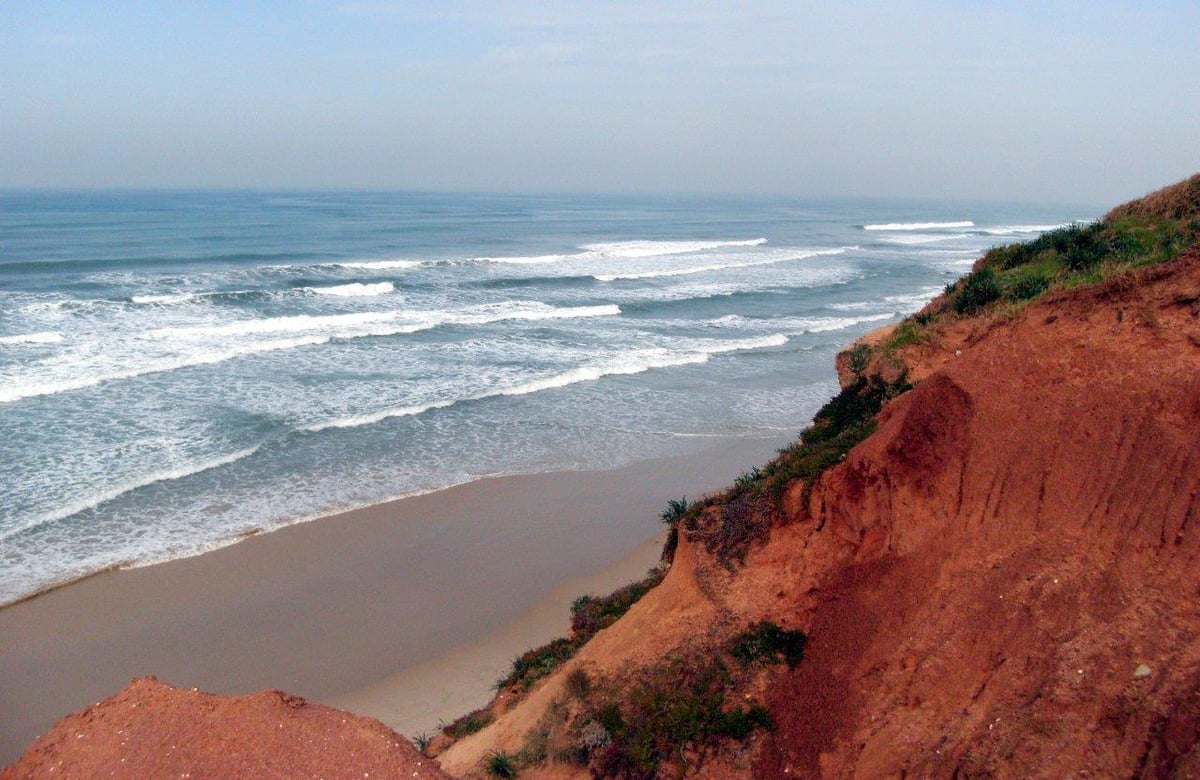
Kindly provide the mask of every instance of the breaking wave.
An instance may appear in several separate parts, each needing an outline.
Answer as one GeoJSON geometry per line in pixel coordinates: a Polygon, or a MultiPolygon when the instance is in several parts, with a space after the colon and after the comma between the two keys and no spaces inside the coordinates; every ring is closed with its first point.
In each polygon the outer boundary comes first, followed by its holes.
{"type": "Polygon", "coordinates": [[[849,250],[855,250],[859,247],[843,247],[838,249],[814,250],[778,257],[740,262],[713,263],[697,266],[649,271],[611,274],[596,274],[592,277],[601,282],[605,282],[679,276],[767,265],[805,259],[817,256],[828,256],[839,255],[849,250]]]}
{"type": "Polygon", "coordinates": [[[863,229],[869,231],[910,231],[967,228],[973,228],[975,223],[968,220],[963,221],[941,222],[899,223],[888,223],[864,225],[863,229]]]}
{"type": "Polygon", "coordinates": [[[176,480],[236,462],[252,455],[260,449],[257,445],[243,450],[196,463],[184,465],[154,473],[139,479],[134,479],[80,499],[72,503],[30,519],[20,525],[0,533],[0,541],[5,541],[18,535],[96,507],[113,500],[129,492],[161,482],[176,480]]]}
{"type": "Polygon", "coordinates": [[[63,337],[60,333],[51,331],[0,337],[0,345],[39,344],[48,344],[63,342],[63,337]]]}
{"type": "Polygon", "coordinates": [[[411,405],[386,409],[371,413],[348,416],[305,426],[303,430],[314,432],[335,428],[349,428],[372,424],[396,417],[413,416],[436,409],[446,408],[458,403],[496,397],[524,395],[600,379],[607,376],[639,374],[652,369],[704,363],[717,354],[782,346],[788,342],[788,337],[782,333],[762,337],[705,344],[688,350],[674,351],[663,348],[642,349],[542,378],[530,380],[490,392],[420,405],[411,405]]]}
{"type": "Polygon", "coordinates": [[[395,288],[393,282],[381,282],[372,284],[354,283],[324,287],[308,287],[303,289],[316,294],[343,297],[360,297],[381,295],[393,292],[395,288]]]}

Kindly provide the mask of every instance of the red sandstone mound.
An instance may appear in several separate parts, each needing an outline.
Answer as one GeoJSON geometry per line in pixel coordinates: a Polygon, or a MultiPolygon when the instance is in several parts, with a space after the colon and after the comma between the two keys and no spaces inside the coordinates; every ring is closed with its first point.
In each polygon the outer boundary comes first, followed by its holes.
{"type": "Polygon", "coordinates": [[[274,691],[236,698],[178,689],[149,678],[134,680],[126,689],[108,700],[62,719],[50,732],[36,741],[19,762],[0,773],[0,780],[64,777],[71,778],[127,778],[131,780],[154,778],[327,778],[447,778],[432,760],[420,756],[409,742],[374,719],[359,717],[274,691]]]}

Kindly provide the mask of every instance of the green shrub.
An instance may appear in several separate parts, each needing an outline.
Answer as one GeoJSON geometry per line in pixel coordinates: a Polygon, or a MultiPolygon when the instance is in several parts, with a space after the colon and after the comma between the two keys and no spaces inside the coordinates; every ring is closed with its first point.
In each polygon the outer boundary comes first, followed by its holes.
{"type": "Polygon", "coordinates": [[[807,637],[803,632],[796,630],[786,630],[769,621],[762,621],[751,626],[745,631],[737,635],[730,641],[727,649],[731,656],[742,666],[747,666],[764,661],[770,663],[785,662],[789,668],[793,668],[802,660],[807,637]]]}
{"type": "Polygon", "coordinates": [[[676,526],[688,513],[689,509],[689,505],[685,496],[678,500],[672,499],[667,501],[667,507],[660,514],[660,518],[662,522],[670,526],[676,526]]]}
{"type": "Polygon", "coordinates": [[[890,386],[877,378],[859,378],[856,382],[844,388],[824,405],[815,415],[813,425],[802,434],[803,441],[812,444],[836,439],[847,431],[872,419],[880,410],[885,400],[909,388],[904,380],[890,386]]]}
{"type": "Polygon", "coordinates": [[[734,562],[742,562],[751,545],[765,539],[769,532],[771,520],[769,498],[760,488],[760,483],[754,482],[741,487],[735,486],[731,494],[720,506],[717,523],[711,527],[693,532],[693,536],[702,540],[707,550],[721,561],[728,568],[732,568],[734,562]]]}
{"type": "Polygon", "coordinates": [[[908,319],[915,323],[918,326],[923,327],[933,322],[937,319],[937,311],[933,310],[923,310],[912,315],[908,319]]]}
{"type": "Polygon", "coordinates": [[[1105,226],[1101,223],[1094,223],[1088,226],[1073,228],[1069,234],[1072,240],[1066,247],[1065,258],[1068,268],[1075,272],[1084,271],[1099,265],[1102,260],[1113,252],[1109,237],[1106,233],[1105,226]]]}
{"type": "Polygon", "coordinates": [[[539,647],[527,651],[513,660],[509,674],[498,683],[499,689],[519,684],[527,690],[535,682],[547,676],[564,662],[572,657],[580,646],[570,639],[559,637],[539,647]]]}
{"type": "Polygon", "coordinates": [[[871,348],[867,344],[857,343],[849,351],[848,365],[851,371],[855,374],[861,374],[867,367],[871,352],[871,348]]]}
{"type": "Polygon", "coordinates": [[[984,267],[966,277],[960,289],[955,293],[952,305],[955,311],[961,314],[973,314],[981,308],[998,299],[1001,295],[996,273],[991,267],[984,267]]]}
{"type": "Polygon", "coordinates": [[[917,343],[921,340],[921,325],[914,316],[901,322],[892,334],[887,343],[887,348],[893,350],[899,349],[917,343]]]}
{"type": "Polygon", "coordinates": [[[609,735],[610,743],[593,751],[592,768],[596,776],[648,780],[656,777],[662,763],[696,755],[700,761],[727,740],[743,741],[756,730],[772,728],[770,716],[762,706],[726,705],[727,692],[731,679],[728,669],[720,659],[712,656],[673,657],[647,671],[618,699],[608,699],[595,706],[589,715],[609,735]]]}
{"type": "Polygon", "coordinates": [[[592,682],[590,677],[586,670],[581,667],[576,667],[566,678],[564,683],[567,693],[577,699],[585,699],[590,693],[592,689],[592,682]]]}
{"type": "Polygon", "coordinates": [[[761,480],[763,473],[759,467],[753,467],[752,469],[739,475],[735,480],[734,485],[735,490],[743,490],[753,486],[761,480]]]}
{"type": "Polygon", "coordinates": [[[795,444],[781,450],[776,458],[764,466],[744,474],[726,493],[693,506],[683,526],[692,539],[703,543],[708,551],[728,566],[741,561],[752,544],[764,538],[769,532],[773,512],[789,483],[797,479],[803,480],[806,499],[816,481],[825,470],[844,459],[850,450],[875,430],[875,418],[885,401],[912,388],[905,376],[892,383],[883,382],[879,377],[861,377],[828,402],[816,415],[812,426],[805,430],[795,444]],[[714,507],[717,511],[702,515],[716,520],[700,528],[701,510],[714,507]]]}
{"type": "Polygon", "coordinates": [[[576,599],[571,606],[571,627],[574,641],[581,645],[602,629],[612,624],[623,615],[638,601],[665,577],[666,569],[656,568],[641,580],[623,587],[606,596],[600,597],[585,595],[576,599]]]}
{"type": "Polygon", "coordinates": [[[1008,297],[1017,301],[1027,300],[1035,298],[1042,294],[1051,285],[1051,278],[1047,275],[1036,273],[1029,273],[1018,276],[1012,284],[1008,293],[1008,297]]]}
{"type": "Polygon", "coordinates": [[[754,704],[745,709],[738,707],[723,714],[723,722],[719,724],[719,730],[723,736],[735,741],[741,742],[749,738],[754,731],[759,729],[770,731],[775,727],[768,711],[760,705],[754,704]]]}

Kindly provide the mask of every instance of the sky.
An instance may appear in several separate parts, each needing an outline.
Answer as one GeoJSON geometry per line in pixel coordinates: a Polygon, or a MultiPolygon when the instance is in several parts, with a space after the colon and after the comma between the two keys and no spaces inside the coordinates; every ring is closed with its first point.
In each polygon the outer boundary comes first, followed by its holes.
{"type": "Polygon", "coordinates": [[[905,2],[481,2],[365,0],[198,0],[90,2],[0,1],[0,187],[303,188],[565,192],[767,193],[819,197],[922,197],[1106,204],[1131,198],[1200,170],[1200,2],[980,2],[940,0],[905,2]]]}

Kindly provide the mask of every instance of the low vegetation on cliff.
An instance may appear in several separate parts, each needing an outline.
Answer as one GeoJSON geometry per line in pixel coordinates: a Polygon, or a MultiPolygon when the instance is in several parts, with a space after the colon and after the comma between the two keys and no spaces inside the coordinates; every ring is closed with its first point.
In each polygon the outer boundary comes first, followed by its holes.
{"type": "Polygon", "coordinates": [[[947,286],[944,295],[929,307],[905,320],[896,330],[887,346],[898,349],[920,340],[922,330],[950,313],[968,317],[995,306],[1020,306],[1050,290],[1095,283],[1127,270],[1166,262],[1200,239],[1200,174],[1112,210],[1102,219],[1088,224],[1075,223],[1045,233],[1030,242],[999,246],[987,252],[969,275],[947,286]]]}
{"type": "Polygon", "coordinates": [[[671,653],[657,662],[615,674],[593,674],[578,666],[564,680],[563,695],[556,699],[537,727],[529,732],[521,749],[512,754],[491,753],[485,761],[485,771],[492,776],[514,776],[518,769],[550,760],[588,770],[594,777],[613,777],[628,780],[651,780],[671,766],[670,776],[685,776],[703,767],[712,758],[774,727],[767,709],[746,693],[754,678],[776,665],[797,666],[802,660],[807,637],[801,631],[789,631],[767,621],[754,624],[725,641],[705,641],[688,650],[671,653]],[[513,774],[498,774],[497,763],[513,774]]]}
{"type": "MultiPolygon", "coordinates": [[[[781,450],[775,459],[740,476],[729,490],[688,505],[682,501],[672,501],[662,516],[674,535],[683,532],[728,566],[743,561],[751,545],[764,539],[778,513],[785,489],[798,481],[803,485],[803,500],[807,500],[816,481],[825,470],[841,461],[851,449],[874,431],[876,416],[886,401],[912,388],[903,374],[891,382],[878,377],[860,377],[828,402],[815,415],[813,424],[804,431],[795,443],[781,450]]],[[[668,553],[676,542],[674,536],[668,542],[668,553]]]]}

